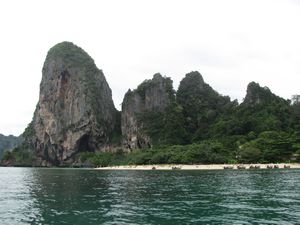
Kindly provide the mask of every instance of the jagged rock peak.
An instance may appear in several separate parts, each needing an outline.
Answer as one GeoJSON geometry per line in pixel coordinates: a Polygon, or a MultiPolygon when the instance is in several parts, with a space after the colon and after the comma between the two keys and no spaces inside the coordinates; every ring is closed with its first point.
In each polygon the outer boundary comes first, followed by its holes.
{"type": "Polygon", "coordinates": [[[61,57],[66,59],[71,58],[76,58],[78,54],[82,54],[85,57],[91,58],[83,49],[76,45],[71,42],[65,41],[60,43],[59,43],[50,48],[50,49],[47,54],[47,58],[50,57],[61,57]]]}
{"type": "Polygon", "coordinates": [[[204,83],[204,80],[201,74],[197,71],[191,71],[191,72],[186,74],[185,78],[196,80],[200,83],[204,83]]]}
{"type": "Polygon", "coordinates": [[[122,117],[121,122],[123,141],[124,146],[129,149],[142,148],[147,148],[151,146],[151,140],[149,136],[143,132],[143,128],[144,124],[141,118],[144,113],[149,112],[161,112],[165,110],[175,99],[175,93],[173,89],[172,80],[168,77],[164,77],[158,73],[153,76],[152,80],[146,80],[142,83],[136,89],[132,91],[130,90],[125,94],[122,105],[122,117]]]}
{"type": "Polygon", "coordinates": [[[184,105],[187,97],[190,98],[196,98],[195,101],[199,101],[202,100],[198,98],[202,98],[206,96],[211,95],[219,96],[219,94],[212,88],[211,88],[209,84],[205,83],[203,78],[201,74],[197,71],[193,71],[189,73],[181,80],[181,81],[178,88],[177,95],[177,100],[184,105]]]}
{"type": "Polygon", "coordinates": [[[199,72],[195,71],[187,74],[182,80],[179,85],[178,90],[176,95],[177,103],[182,107],[185,120],[185,124],[186,130],[189,134],[189,136],[199,140],[204,139],[207,132],[207,130],[205,130],[205,126],[207,126],[208,122],[213,123],[224,110],[225,112],[225,108],[230,108],[231,102],[229,96],[222,96],[217,92],[208,84],[204,82],[203,78],[199,72]]]}
{"type": "Polygon", "coordinates": [[[159,73],[157,73],[153,75],[152,82],[159,82],[164,79],[162,75],[159,73]]]}
{"type": "Polygon", "coordinates": [[[92,58],[83,50],[70,42],[62,42],[51,48],[48,53],[43,67],[39,101],[31,124],[30,135],[26,135],[29,142],[42,162],[52,165],[58,165],[72,161],[74,155],[81,151],[100,151],[108,145],[116,124],[116,110],[113,103],[111,90],[101,70],[97,68],[92,58]]]}
{"type": "Polygon", "coordinates": [[[262,87],[258,84],[260,83],[252,82],[250,82],[247,87],[246,95],[244,99],[243,104],[256,105],[256,104],[265,103],[272,100],[275,96],[270,90],[268,87],[262,87]]]}
{"type": "Polygon", "coordinates": [[[141,97],[143,104],[143,110],[156,110],[160,111],[164,110],[166,106],[170,104],[170,102],[174,100],[174,98],[173,81],[168,77],[163,77],[161,74],[158,73],[154,74],[152,79],[148,80],[146,80],[137,87],[132,93],[136,93],[137,94],[141,97]]]}
{"type": "MultiPolygon", "coordinates": [[[[201,74],[197,71],[193,71],[189,73],[181,80],[181,81],[178,88],[177,96],[180,98],[181,98],[181,93],[183,92],[187,94],[188,93],[192,94],[193,95],[195,94],[194,91],[198,92],[196,93],[208,92],[206,91],[211,91],[213,90],[209,85],[205,83],[203,78],[201,74]]],[[[183,99],[182,99],[183,101],[185,100],[183,99]]]]}
{"type": "Polygon", "coordinates": [[[203,78],[201,74],[197,71],[193,71],[191,72],[186,74],[185,76],[180,83],[181,84],[186,85],[188,84],[194,86],[198,88],[200,87],[204,87],[205,83],[203,78]]]}

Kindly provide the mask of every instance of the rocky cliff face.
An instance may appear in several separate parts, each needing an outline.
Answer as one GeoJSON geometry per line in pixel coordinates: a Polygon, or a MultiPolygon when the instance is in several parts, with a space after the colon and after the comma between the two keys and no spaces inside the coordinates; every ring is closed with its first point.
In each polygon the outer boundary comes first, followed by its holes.
{"type": "Polygon", "coordinates": [[[243,102],[244,104],[253,105],[259,104],[265,102],[272,94],[268,88],[266,87],[261,87],[258,83],[252,82],[248,84],[247,89],[247,93],[243,102]]]}
{"type": "Polygon", "coordinates": [[[72,162],[74,155],[81,151],[99,151],[107,146],[109,142],[116,125],[116,110],[113,103],[111,90],[107,83],[102,71],[97,68],[92,58],[84,51],[80,48],[69,42],[64,42],[56,45],[50,49],[45,61],[42,72],[42,80],[40,86],[40,94],[39,99],[31,125],[27,130],[27,140],[35,151],[42,164],[53,165],[60,165],[66,163],[72,162]]]}
{"type": "Polygon", "coordinates": [[[183,115],[185,119],[184,126],[190,138],[189,142],[200,141],[208,137],[208,132],[210,128],[215,122],[221,114],[227,114],[231,109],[234,104],[231,102],[229,97],[221,95],[212,88],[209,84],[205,83],[201,74],[197,70],[189,73],[184,77],[180,83],[177,93],[177,100],[178,104],[182,106],[183,110],[183,115]]]}
{"type": "Polygon", "coordinates": [[[268,104],[274,102],[286,101],[272,93],[268,87],[261,87],[258,83],[252,82],[250,82],[247,87],[247,90],[246,95],[242,104],[243,105],[254,106],[262,104],[268,104]]]}
{"type": "Polygon", "coordinates": [[[174,98],[174,96],[172,84],[172,80],[169,78],[163,77],[159,74],[155,74],[152,80],[146,80],[133,91],[129,90],[125,95],[122,105],[122,116],[121,121],[122,127],[123,145],[125,149],[147,148],[151,147],[152,143],[151,138],[143,129],[145,125],[142,119],[143,115],[150,112],[163,112],[170,104],[174,98]]]}

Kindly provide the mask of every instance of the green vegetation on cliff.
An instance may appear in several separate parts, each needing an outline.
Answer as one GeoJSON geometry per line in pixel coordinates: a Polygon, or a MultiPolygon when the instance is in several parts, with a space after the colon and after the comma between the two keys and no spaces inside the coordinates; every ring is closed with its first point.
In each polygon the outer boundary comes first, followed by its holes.
{"type": "Polygon", "coordinates": [[[102,71],[98,69],[93,60],[84,50],[70,42],[63,42],[54,46],[49,50],[43,66],[40,88],[40,97],[32,121],[24,133],[24,143],[21,147],[26,151],[28,149],[33,151],[36,158],[36,165],[63,166],[72,164],[77,153],[84,151],[96,151],[104,148],[117,146],[121,144],[121,115],[115,108],[113,103],[111,90],[102,71]]]}
{"type": "MultiPolygon", "coordinates": [[[[258,83],[252,82],[248,85],[244,101],[240,105],[236,100],[231,101],[229,97],[221,95],[208,84],[204,82],[202,75],[196,71],[188,73],[182,80],[176,92],[173,88],[173,81],[169,78],[156,73],[151,80],[146,80],[133,91],[129,90],[125,96],[122,105],[122,113],[116,110],[113,103],[111,91],[101,70],[97,68],[93,60],[84,50],[70,42],[63,42],[56,45],[49,50],[44,64],[39,101],[32,121],[23,133],[23,143],[12,151],[6,152],[4,158],[5,164],[22,165],[69,165],[74,163],[87,161],[93,165],[101,166],[119,164],[180,163],[222,163],[291,162],[300,161],[300,96],[295,95],[293,102],[281,98],[272,93],[267,87],[261,87],[258,83]],[[102,153],[109,148],[115,153],[102,153]],[[123,153],[122,147],[131,153],[123,153]]],[[[3,149],[12,148],[1,145],[2,140],[0,135],[0,159],[3,149]]]]}
{"type": "Polygon", "coordinates": [[[6,136],[0,134],[0,161],[5,153],[6,152],[8,152],[17,146],[21,143],[21,139],[20,137],[16,137],[12,135],[6,136]]]}
{"type": "MultiPolygon", "coordinates": [[[[244,101],[240,105],[235,101],[230,101],[229,97],[220,95],[204,82],[200,73],[196,72],[191,72],[181,81],[176,95],[176,99],[166,110],[161,112],[153,111],[144,112],[139,114],[139,120],[144,124],[143,129],[151,138],[153,145],[152,150],[143,150],[131,154],[133,158],[137,157],[144,163],[154,163],[153,158],[162,163],[185,163],[232,162],[249,163],[288,162],[299,161],[300,145],[300,138],[299,134],[300,122],[300,103],[294,104],[275,95],[267,87],[263,87],[252,81],[247,88],[247,94],[244,101]],[[220,150],[213,153],[208,150],[212,143],[217,143],[220,150]],[[205,155],[200,153],[205,152],[213,157],[210,160],[205,155]],[[190,157],[192,148],[195,153],[194,157],[190,157]],[[170,157],[169,152],[176,156],[170,157]]],[[[145,83],[142,86],[145,91],[145,83]]]]}
{"type": "MultiPolygon", "coordinates": [[[[71,42],[61,42],[52,47],[48,52],[45,63],[49,63],[49,59],[63,60],[66,67],[75,67],[80,68],[81,72],[81,76],[79,78],[84,88],[84,94],[87,94],[87,99],[95,112],[97,121],[98,127],[105,126],[110,127],[105,120],[102,115],[104,110],[102,108],[104,104],[111,109],[116,111],[113,104],[109,104],[107,99],[104,98],[103,91],[105,88],[110,90],[107,84],[102,70],[99,70],[91,56],[81,48],[71,42]]],[[[111,96],[111,93],[108,94],[111,96]]]]}
{"type": "Polygon", "coordinates": [[[11,148],[11,151],[5,151],[2,159],[2,163],[1,164],[5,166],[12,166],[10,165],[17,166],[33,166],[35,162],[36,157],[29,144],[27,139],[31,137],[34,133],[33,123],[29,123],[22,135],[19,137],[14,137],[16,142],[13,148],[11,148]]]}
{"type": "Polygon", "coordinates": [[[34,166],[34,164],[36,157],[31,149],[27,148],[23,145],[20,146],[15,148],[11,151],[7,151],[5,152],[2,160],[2,164],[6,166],[12,166],[10,165],[17,166],[34,166]]]}
{"type": "MultiPolygon", "coordinates": [[[[129,153],[123,152],[121,148],[114,152],[81,152],[77,159],[82,165],[95,166],[105,166],[131,164],[160,164],[169,163],[184,164],[235,163],[300,162],[300,105],[297,101],[294,104],[275,95],[267,88],[253,82],[248,85],[247,94],[244,101],[240,105],[235,101],[230,101],[229,97],[220,95],[204,82],[200,73],[193,72],[186,75],[175,94],[171,84],[169,94],[174,97],[165,109],[160,111],[152,110],[146,110],[138,113],[137,117],[140,123],[143,123],[142,131],[149,135],[153,144],[151,148],[133,150],[129,153]]],[[[7,152],[3,159],[13,161],[17,165],[29,165],[35,157],[24,142],[20,147],[11,152],[7,152]]],[[[144,100],[147,90],[153,86],[152,81],[145,81],[135,90],[144,100]]],[[[117,145],[121,143],[121,135],[114,135],[112,142],[117,145]]],[[[31,135],[33,131],[31,123],[22,136],[31,135]]],[[[116,133],[120,134],[120,114],[118,114],[118,121],[116,127],[116,133]]],[[[127,104],[133,94],[130,90],[123,104],[127,104]]]]}
{"type": "MultiPolygon", "coordinates": [[[[177,99],[163,112],[149,111],[139,114],[139,119],[145,124],[143,129],[153,140],[154,147],[147,149],[137,149],[129,153],[95,153],[85,154],[82,160],[91,162],[95,166],[105,166],[131,164],[193,164],[198,163],[202,164],[217,163],[255,163],[300,162],[300,103],[293,104],[275,95],[267,88],[253,82],[248,85],[247,94],[243,103],[238,105],[236,101],[231,102],[229,98],[220,95],[204,82],[199,72],[192,72],[186,76],[181,83],[177,95],[177,99]]],[[[144,92],[145,82],[142,86],[144,92]]]]}
{"type": "Polygon", "coordinates": [[[300,158],[298,154],[292,161],[291,159],[292,153],[299,154],[300,150],[293,146],[294,140],[285,133],[269,132],[263,132],[257,139],[247,142],[242,145],[238,142],[244,137],[237,138],[234,144],[235,148],[234,149],[221,140],[207,140],[197,143],[186,145],[176,145],[158,146],[151,149],[143,149],[135,150],[130,153],[124,153],[120,151],[116,153],[111,153],[107,152],[103,153],[84,153],[80,156],[82,162],[88,161],[94,166],[101,166],[126,165],[167,164],[201,164],[224,163],[259,163],[294,162],[300,162],[300,158]]]}
{"type": "Polygon", "coordinates": [[[50,59],[58,58],[68,62],[79,67],[83,66],[87,66],[87,67],[91,66],[91,68],[92,68],[96,67],[93,65],[94,63],[93,59],[81,48],[77,46],[71,42],[65,42],[67,41],[56,44],[55,46],[54,46],[48,51],[46,61],[50,59]]]}

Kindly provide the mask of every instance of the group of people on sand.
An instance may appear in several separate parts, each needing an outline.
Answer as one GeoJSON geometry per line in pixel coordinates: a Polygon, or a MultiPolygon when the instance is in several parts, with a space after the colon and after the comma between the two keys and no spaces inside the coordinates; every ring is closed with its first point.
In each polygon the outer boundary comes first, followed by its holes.
{"type": "MultiPolygon", "coordinates": [[[[269,164],[264,168],[271,169],[276,169],[280,168],[278,164],[269,164]]],[[[251,169],[260,169],[261,167],[261,165],[254,165],[250,164],[248,168],[251,169]]],[[[236,169],[247,169],[246,165],[245,165],[240,164],[236,166],[236,169]]],[[[228,166],[225,166],[222,168],[227,169],[234,169],[234,166],[230,166],[232,165],[228,166]]],[[[286,165],[284,164],[282,168],[290,168],[290,165],[286,165]]]]}

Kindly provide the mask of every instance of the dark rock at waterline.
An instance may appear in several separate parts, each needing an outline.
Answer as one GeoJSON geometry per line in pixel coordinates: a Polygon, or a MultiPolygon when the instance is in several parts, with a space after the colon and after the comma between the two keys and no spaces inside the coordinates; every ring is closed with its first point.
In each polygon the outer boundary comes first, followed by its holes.
{"type": "Polygon", "coordinates": [[[114,106],[111,90],[106,80],[102,71],[97,68],[92,58],[83,50],[72,43],[68,42],[62,42],[51,48],[48,53],[42,71],[42,80],[40,86],[40,94],[38,103],[31,123],[24,133],[25,140],[34,151],[37,158],[37,163],[45,166],[54,165],[59,165],[72,162],[74,157],[78,152],[85,151],[102,151],[107,148],[116,128],[116,123],[117,111],[114,106]]]}

